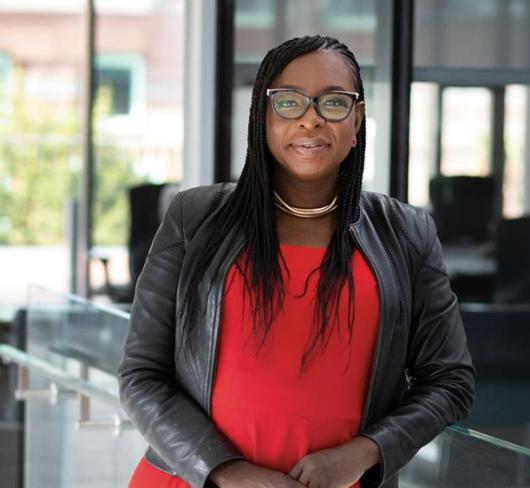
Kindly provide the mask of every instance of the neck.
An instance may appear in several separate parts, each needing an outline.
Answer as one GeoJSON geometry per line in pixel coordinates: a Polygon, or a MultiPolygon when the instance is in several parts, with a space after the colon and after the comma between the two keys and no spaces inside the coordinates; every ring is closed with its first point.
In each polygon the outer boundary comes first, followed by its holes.
{"type": "Polygon", "coordinates": [[[284,200],[291,206],[303,208],[314,208],[326,206],[331,202],[336,195],[337,189],[337,182],[335,177],[332,181],[325,182],[301,181],[294,182],[286,180],[285,178],[275,178],[274,185],[274,189],[280,196],[284,200]]]}

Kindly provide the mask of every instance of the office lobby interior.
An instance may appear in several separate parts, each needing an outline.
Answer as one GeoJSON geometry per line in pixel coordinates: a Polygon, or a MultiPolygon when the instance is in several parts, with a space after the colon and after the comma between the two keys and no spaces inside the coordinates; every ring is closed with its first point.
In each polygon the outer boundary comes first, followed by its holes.
{"type": "Polygon", "coordinates": [[[383,193],[428,211],[435,221],[443,251],[445,269],[457,298],[476,374],[475,400],[469,418],[449,426],[399,472],[400,488],[530,487],[530,0],[128,0],[0,0],[0,487],[6,488],[124,488],[147,445],[119,404],[117,374],[136,284],[154,237],[171,202],[181,190],[222,182],[237,182],[245,161],[252,89],[261,60],[271,48],[290,38],[315,34],[337,37],[355,53],[364,79],[366,115],[366,158],[362,190],[383,193]]]}

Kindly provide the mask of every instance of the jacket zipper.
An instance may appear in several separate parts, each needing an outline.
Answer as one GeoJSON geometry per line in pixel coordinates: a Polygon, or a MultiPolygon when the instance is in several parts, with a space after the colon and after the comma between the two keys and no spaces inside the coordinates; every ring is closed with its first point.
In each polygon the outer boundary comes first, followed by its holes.
{"type": "Polygon", "coordinates": [[[378,329],[376,345],[373,357],[370,379],[361,421],[360,432],[364,430],[373,392],[374,383],[376,371],[379,363],[381,342],[382,338],[382,329],[384,305],[383,301],[382,286],[381,287],[382,280],[377,267],[372,262],[362,244],[360,239],[358,239],[352,226],[349,229],[353,237],[355,243],[377,280],[377,285],[379,301],[379,312],[378,329]]]}

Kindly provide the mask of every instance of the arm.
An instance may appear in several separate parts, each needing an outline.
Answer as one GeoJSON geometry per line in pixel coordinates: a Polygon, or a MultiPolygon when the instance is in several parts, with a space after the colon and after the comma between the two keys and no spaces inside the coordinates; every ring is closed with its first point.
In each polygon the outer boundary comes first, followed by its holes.
{"type": "Polygon", "coordinates": [[[430,215],[425,213],[426,227],[422,259],[413,286],[411,328],[407,358],[407,371],[410,387],[400,403],[389,415],[368,426],[361,434],[371,439],[379,446],[381,461],[377,473],[373,472],[380,483],[395,475],[399,469],[411,459],[419,448],[431,441],[448,424],[461,420],[468,415],[474,396],[474,370],[468,350],[465,334],[456,297],[451,290],[443,262],[441,245],[437,237],[435,225],[430,215]]]}
{"type": "Polygon", "coordinates": [[[474,396],[474,369],[467,349],[466,340],[455,295],[451,291],[442,260],[441,247],[437,237],[434,223],[428,214],[424,214],[425,222],[419,267],[413,286],[412,319],[409,346],[407,352],[407,373],[410,379],[410,387],[398,406],[388,415],[367,427],[358,436],[348,443],[306,455],[292,469],[290,475],[307,486],[315,487],[342,488],[350,486],[366,474],[366,481],[370,481],[370,486],[379,486],[395,475],[400,468],[411,459],[418,449],[429,442],[449,423],[462,419],[468,414],[474,396]]]}
{"type": "Polygon", "coordinates": [[[362,436],[357,436],[351,441],[333,448],[325,449],[304,456],[292,469],[289,474],[292,478],[297,480],[304,485],[313,488],[348,488],[358,481],[367,470],[380,462],[380,455],[378,446],[372,440],[362,436]]]}
{"type": "Polygon", "coordinates": [[[276,471],[241,460],[237,460],[228,462],[214,469],[210,476],[216,487],[223,488],[302,488],[306,485],[281,472],[276,471]]]}
{"type": "Polygon", "coordinates": [[[166,462],[175,471],[195,488],[204,486],[207,476],[219,464],[242,457],[231,444],[215,427],[202,408],[183,391],[176,380],[174,359],[175,345],[175,298],[182,262],[184,258],[184,239],[182,217],[182,196],[180,193],[172,202],[163,222],[154,239],[146,263],[138,281],[122,358],[118,373],[121,403],[126,413],[148,443],[166,462]]]}

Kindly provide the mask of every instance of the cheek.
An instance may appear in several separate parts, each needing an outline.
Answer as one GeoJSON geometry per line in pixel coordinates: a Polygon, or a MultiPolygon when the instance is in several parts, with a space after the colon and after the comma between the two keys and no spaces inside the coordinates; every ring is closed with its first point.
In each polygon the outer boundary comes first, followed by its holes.
{"type": "Polygon", "coordinates": [[[353,123],[343,128],[338,135],[338,142],[339,140],[338,146],[340,147],[341,151],[345,153],[344,156],[348,153],[351,148],[353,140],[355,133],[355,128],[353,123]]]}
{"type": "Polygon", "coordinates": [[[281,122],[275,119],[273,115],[267,111],[266,120],[266,141],[269,148],[273,155],[277,152],[275,151],[282,149],[283,145],[283,138],[285,134],[286,128],[282,126],[281,122]]]}

